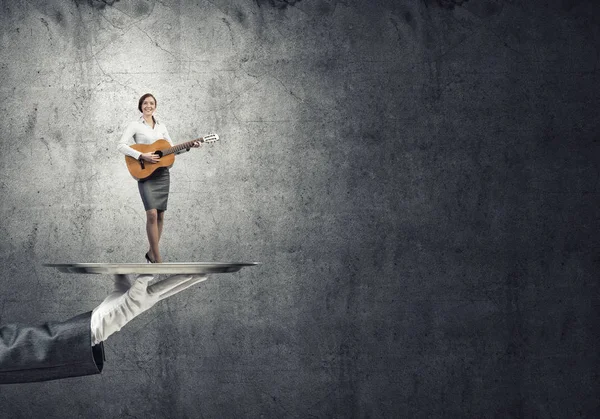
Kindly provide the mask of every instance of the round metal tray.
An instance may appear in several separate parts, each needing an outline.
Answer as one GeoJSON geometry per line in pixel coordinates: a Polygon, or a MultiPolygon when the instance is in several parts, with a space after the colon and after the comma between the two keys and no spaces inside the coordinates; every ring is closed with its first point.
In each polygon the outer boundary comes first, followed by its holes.
{"type": "Polygon", "coordinates": [[[225,273],[237,272],[244,267],[255,266],[259,264],[258,262],[239,263],[217,262],[185,262],[183,263],[157,263],[153,264],[147,263],[76,263],[54,264],[44,264],[44,266],[57,268],[60,272],[73,273],[98,274],[202,274],[225,273]]]}

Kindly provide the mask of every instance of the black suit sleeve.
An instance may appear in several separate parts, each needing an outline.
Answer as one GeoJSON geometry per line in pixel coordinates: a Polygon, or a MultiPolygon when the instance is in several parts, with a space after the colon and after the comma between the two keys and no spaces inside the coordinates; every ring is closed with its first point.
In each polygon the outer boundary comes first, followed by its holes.
{"type": "Polygon", "coordinates": [[[104,360],[104,350],[102,342],[92,348],[90,327],[91,311],[77,316],[63,322],[49,322],[36,327],[12,324],[0,327],[0,384],[42,381],[94,374],[98,374],[102,371],[104,360]]]}

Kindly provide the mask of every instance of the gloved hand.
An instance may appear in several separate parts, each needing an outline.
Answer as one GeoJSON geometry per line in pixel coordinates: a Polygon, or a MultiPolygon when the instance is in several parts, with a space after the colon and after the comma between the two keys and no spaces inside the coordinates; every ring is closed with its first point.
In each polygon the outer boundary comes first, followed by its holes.
{"type": "Polygon", "coordinates": [[[191,286],[207,279],[207,275],[174,275],[152,285],[147,285],[155,278],[151,275],[138,275],[136,279],[132,281],[128,275],[115,275],[114,291],[97,307],[92,311],[91,322],[92,346],[105,340],[111,335],[119,330],[126,324],[140,314],[154,306],[157,302],[176,294],[191,286]]]}

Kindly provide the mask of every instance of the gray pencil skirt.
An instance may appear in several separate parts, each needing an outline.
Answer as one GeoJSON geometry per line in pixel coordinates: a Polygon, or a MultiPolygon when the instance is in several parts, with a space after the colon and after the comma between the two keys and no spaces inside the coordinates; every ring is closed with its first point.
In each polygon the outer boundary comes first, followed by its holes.
{"type": "Polygon", "coordinates": [[[138,182],[138,188],[146,211],[153,209],[163,211],[167,210],[167,206],[170,182],[169,168],[158,168],[149,178],[138,182]]]}

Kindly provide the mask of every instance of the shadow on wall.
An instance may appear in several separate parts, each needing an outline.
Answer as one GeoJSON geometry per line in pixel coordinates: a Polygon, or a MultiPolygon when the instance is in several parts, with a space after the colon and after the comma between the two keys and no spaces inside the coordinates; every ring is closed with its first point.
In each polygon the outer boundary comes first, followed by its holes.
{"type": "MultiPolygon", "coordinates": [[[[283,9],[289,6],[293,6],[302,0],[256,0],[257,5],[260,7],[265,4],[276,8],[283,9]]],[[[436,4],[443,8],[452,9],[456,6],[460,6],[468,0],[426,0],[426,5],[436,4]]],[[[99,0],[92,0],[97,1],[99,0]]]]}
{"type": "Polygon", "coordinates": [[[264,4],[266,4],[276,8],[283,9],[289,6],[293,6],[297,3],[301,1],[302,0],[256,0],[257,5],[260,7],[264,4]]]}
{"type": "Polygon", "coordinates": [[[427,0],[426,4],[428,5],[434,3],[434,4],[438,4],[440,7],[448,9],[452,9],[456,6],[460,6],[468,0],[427,0]]]}
{"type": "MultiPolygon", "coordinates": [[[[259,7],[265,4],[278,8],[282,9],[288,6],[293,6],[302,0],[256,0],[259,7]]],[[[460,6],[468,0],[426,0],[426,4],[437,4],[443,8],[452,9],[456,6],[460,6]]],[[[112,4],[112,2],[109,3],[112,4]]]]}
{"type": "Polygon", "coordinates": [[[76,3],[78,4],[82,4],[86,3],[93,7],[97,9],[103,9],[106,5],[111,6],[115,3],[119,1],[120,0],[77,0],[76,3]]]}

